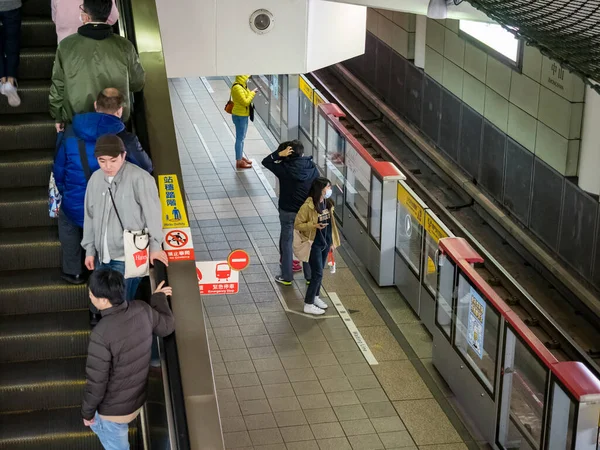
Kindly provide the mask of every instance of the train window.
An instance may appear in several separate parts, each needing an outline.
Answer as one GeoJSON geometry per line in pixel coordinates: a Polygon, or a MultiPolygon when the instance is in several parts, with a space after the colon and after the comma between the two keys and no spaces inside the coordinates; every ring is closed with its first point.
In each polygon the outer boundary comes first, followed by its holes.
{"type": "Polygon", "coordinates": [[[506,449],[540,449],[542,435],[545,398],[548,370],[528,348],[523,344],[518,336],[507,325],[505,351],[503,365],[501,414],[499,428],[499,443],[506,449]]]}
{"type": "Polygon", "coordinates": [[[328,124],[327,140],[328,140],[327,150],[326,171],[326,176],[330,181],[332,185],[332,189],[333,193],[332,198],[335,204],[335,215],[339,223],[343,224],[344,202],[344,190],[346,168],[345,167],[345,147],[346,141],[332,125],[328,124]]]}
{"type": "Polygon", "coordinates": [[[470,366],[490,393],[494,393],[500,317],[492,305],[488,304],[479,292],[462,274],[459,274],[458,287],[455,342],[455,346],[464,359],[470,366]]]}
{"type": "Polygon", "coordinates": [[[352,144],[347,141],[346,150],[346,178],[346,203],[355,214],[364,227],[367,228],[369,209],[370,183],[371,169],[369,165],[359,154],[352,144]]]}
{"type": "Polygon", "coordinates": [[[438,290],[436,299],[436,323],[450,341],[451,336],[452,312],[452,305],[455,282],[455,265],[451,259],[442,254],[439,259],[439,277],[438,290]]]}
{"type": "Polygon", "coordinates": [[[372,184],[370,216],[370,233],[377,243],[380,244],[381,232],[382,199],[382,182],[373,175],[371,176],[372,184]]]}

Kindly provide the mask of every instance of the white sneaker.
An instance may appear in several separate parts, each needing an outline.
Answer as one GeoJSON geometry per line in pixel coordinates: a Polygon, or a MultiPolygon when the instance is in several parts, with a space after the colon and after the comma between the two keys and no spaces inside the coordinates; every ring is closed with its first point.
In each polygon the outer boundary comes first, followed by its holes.
{"type": "Polygon", "coordinates": [[[306,304],[305,302],[304,309],[304,313],[308,314],[317,315],[321,315],[325,313],[325,311],[314,304],[306,304]]]}
{"type": "Polygon", "coordinates": [[[314,305],[324,310],[328,308],[328,305],[318,296],[317,295],[314,299],[314,305]]]}
{"type": "Polygon", "coordinates": [[[21,100],[17,92],[17,88],[10,82],[4,82],[0,88],[0,94],[4,95],[7,97],[9,105],[12,107],[17,107],[21,104],[21,100]]]}

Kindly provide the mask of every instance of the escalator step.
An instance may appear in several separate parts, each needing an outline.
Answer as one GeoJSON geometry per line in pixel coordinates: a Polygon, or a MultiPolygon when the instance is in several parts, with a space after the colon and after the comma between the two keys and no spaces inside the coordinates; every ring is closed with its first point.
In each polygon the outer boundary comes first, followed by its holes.
{"type": "Polygon", "coordinates": [[[52,360],[6,364],[0,364],[0,413],[68,407],[75,407],[80,406],[85,382],[85,357],[77,357],[52,360]]]}
{"type": "Polygon", "coordinates": [[[22,48],[35,47],[57,47],[57,41],[56,28],[50,17],[45,18],[41,17],[34,18],[32,17],[24,17],[22,21],[22,26],[21,31],[22,37],[21,46],[22,48]]]}
{"type": "Polygon", "coordinates": [[[47,0],[23,0],[22,11],[23,16],[28,17],[40,17],[51,18],[51,3],[47,0]]]}
{"type": "Polygon", "coordinates": [[[53,119],[47,114],[21,114],[17,115],[0,115],[0,141],[2,144],[0,150],[13,150],[42,149],[53,148],[56,144],[56,131],[53,119]]]}
{"type": "Polygon", "coordinates": [[[6,96],[0,96],[0,114],[8,114],[47,113],[49,109],[49,102],[50,80],[26,80],[19,83],[18,91],[21,99],[21,106],[14,108],[8,105],[6,96]]]}
{"type": "Polygon", "coordinates": [[[45,149],[43,150],[21,150],[0,152],[0,188],[11,188],[35,186],[40,186],[48,187],[49,179],[53,162],[55,149],[45,149]]]}
{"type": "Polygon", "coordinates": [[[17,314],[28,314],[47,313],[74,310],[83,310],[88,308],[89,300],[86,284],[76,285],[69,284],[60,278],[61,269],[36,269],[32,270],[0,272],[0,315],[17,314]]]}
{"type": "Polygon", "coordinates": [[[47,187],[28,187],[26,188],[9,188],[4,190],[0,200],[0,228],[25,228],[39,226],[46,226],[51,227],[56,225],[56,221],[50,218],[48,212],[48,191],[47,187]]]}
{"type": "MultiPolygon", "coordinates": [[[[37,411],[15,414],[0,414],[0,450],[102,450],[102,446],[93,432],[83,425],[79,407],[50,410],[37,411]]],[[[136,422],[129,424],[129,437],[131,449],[136,449],[139,445],[136,441],[138,432],[136,422]]]]}
{"type": "Polygon", "coordinates": [[[56,313],[7,316],[0,316],[0,363],[23,361],[31,361],[87,355],[87,347],[90,331],[87,311],[68,311],[56,313]]]}
{"type": "Polygon", "coordinates": [[[36,48],[25,48],[21,49],[19,72],[18,80],[38,80],[43,79],[50,80],[56,52],[54,48],[44,47],[40,47],[36,48]]]}
{"type": "Polygon", "coordinates": [[[58,240],[58,233],[56,227],[35,227],[37,228],[17,229],[0,229],[0,262],[0,270],[13,270],[36,269],[59,267],[60,263],[60,244],[58,240]]]}

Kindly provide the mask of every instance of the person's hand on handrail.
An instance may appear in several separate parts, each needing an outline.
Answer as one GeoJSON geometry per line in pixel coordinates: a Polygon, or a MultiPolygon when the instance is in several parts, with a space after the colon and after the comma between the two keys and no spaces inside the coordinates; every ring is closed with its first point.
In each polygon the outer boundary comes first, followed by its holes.
{"type": "Polygon", "coordinates": [[[170,286],[163,286],[165,285],[165,281],[161,281],[161,283],[159,284],[154,292],[155,294],[158,293],[162,293],[166,295],[168,297],[172,296],[172,287],[170,286]]]}

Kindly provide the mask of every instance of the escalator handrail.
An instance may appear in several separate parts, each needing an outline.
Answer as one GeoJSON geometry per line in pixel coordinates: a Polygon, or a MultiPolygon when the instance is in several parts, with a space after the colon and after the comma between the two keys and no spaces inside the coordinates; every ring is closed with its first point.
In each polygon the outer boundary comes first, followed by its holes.
{"type": "MultiPolygon", "coordinates": [[[[165,403],[171,406],[166,412],[170,419],[168,425],[173,424],[174,431],[169,425],[169,439],[176,447],[170,450],[187,450],[191,448],[189,438],[183,390],[181,378],[176,339],[176,332],[162,339],[162,347],[166,366],[164,384],[165,395],[170,400],[165,403]]],[[[145,124],[145,112],[142,95],[135,95],[136,107],[132,111],[132,127],[143,146],[152,156],[152,149],[148,146],[149,141],[145,124]]],[[[130,0],[116,0],[120,14],[119,23],[119,29],[137,50],[132,10],[130,0]]],[[[164,281],[168,284],[167,268],[161,261],[154,261],[153,279],[157,285],[164,281]]],[[[170,307],[172,299],[168,298],[170,307]]]]}

